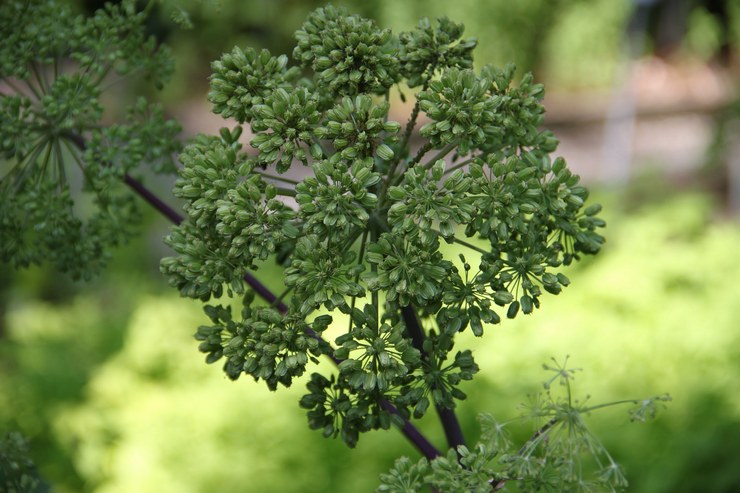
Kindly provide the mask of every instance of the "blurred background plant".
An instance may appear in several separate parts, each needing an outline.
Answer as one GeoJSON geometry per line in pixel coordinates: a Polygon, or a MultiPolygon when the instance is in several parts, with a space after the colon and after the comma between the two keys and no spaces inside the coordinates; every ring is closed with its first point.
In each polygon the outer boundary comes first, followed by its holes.
{"type": "MultiPolygon", "coordinates": [[[[481,371],[473,386],[462,386],[470,401],[459,409],[463,428],[473,438],[480,432],[474,416],[480,409],[506,420],[525,394],[538,391],[542,362],[569,354],[574,365],[587,370],[578,375],[578,386],[599,401],[670,391],[675,403],[651,426],[626,426],[626,416],[618,411],[593,416],[592,424],[605,445],[625,468],[632,492],[740,491],[740,313],[735,308],[740,300],[736,185],[740,158],[737,87],[740,6],[735,2],[523,1],[461,0],[457,2],[376,0],[335,2],[398,31],[414,25],[419,17],[447,16],[466,25],[466,35],[480,39],[475,64],[515,62],[547,85],[548,126],[563,140],[560,151],[604,204],[608,242],[600,255],[566,273],[574,281],[566,296],[546,299],[541,316],[507,321],[491,330],[475,352],[481,371]],[[608,139],[629,148],[616,172],[604,164],[614,157],[608,139]]],[[[170,293],[157,268],[167,224],[145,209],[146,234],[117,249],[105,273],[88,284],[73,282],[42,266],[19,272],[0,266],[0,431],[18,430],[29,439],[29,455],[58,492],[236,491],[251,492],[370,491],[399,454],[415,455],[399,433],[370,434],[351,451],[310,431],[296,402],[303,389],[299,386],[276,395],[248,381],[228,382],[217,368],[203,365],[190,332],[203,320],[199,307],[170,293]]],[[[215,130],[205,98],[210,62],[235,45],[269,48],[273,53],[290,53],[293,33],[307,13],[323,1],[165,1],[150,28],[173,47],[177,63],[173,86],[157,96],[184,124],[187,134],[215,130]],[[182,31],[171,26],[178,6],[188,12],[194,29],[182,31]]],[[[524,440],[532,431],[524,427],[514,433],[524,440]]],[[[94,9],[93,2],[80,2],[76,9],[94,9]]],[[[421,427],[439,442],[434,427],[421,427]]]]}

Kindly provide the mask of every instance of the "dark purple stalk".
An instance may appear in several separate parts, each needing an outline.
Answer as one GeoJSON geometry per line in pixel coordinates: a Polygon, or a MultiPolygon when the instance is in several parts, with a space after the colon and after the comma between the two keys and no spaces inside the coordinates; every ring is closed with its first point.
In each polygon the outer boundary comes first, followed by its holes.
{"type": "Polygon", "coordinates": [[[143,186],[143,184],[134,178],[127,174],[124,174],[124,183],[132,189],[149,204],[175,224],[179,225],[185,219],[171,207],[156,196],[149,190],[143,186]]]}
{"type": "MultiPolygon", "coordinates": [[[[435,402],[435,407],[444,430],[448,445],[451,448],[457,449],[458,446],[465,445],[465,439],[460,425],[454,410],[444,407],[435,402]]],[[[423,361],[433,357],[424,351],[423,344],[425,336],[415,309],[411,304],[401,308],[401,312],[404,322],[412,341],[413,346],[421,352],[423,361]]]]}
{"type": "MultiPolygon", "coordinates": [[[[401,430],[402,432],[417,448],[427,459],[432,460],[442,454],[434,447],[418,429],[411,424],[408,420],[404,419],[404,424],[401,430]]],[[[391,403],[384,399],[381,402],[381,406],[389,412],[393,414],[399,414],[398,410],[391,403]]]]}

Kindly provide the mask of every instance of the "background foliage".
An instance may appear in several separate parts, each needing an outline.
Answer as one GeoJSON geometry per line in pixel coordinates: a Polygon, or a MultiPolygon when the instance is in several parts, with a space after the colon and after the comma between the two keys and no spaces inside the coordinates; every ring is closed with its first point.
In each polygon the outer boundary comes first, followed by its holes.
{"type": "MultiPolygon", "coordinates": [[[[465,25],[465,36],[475,36],[479,41],[475,54],[476,69],[490,62],[500,66],[513,61],[522,73],[533,69],[537,81],[546,83],[548,89],[611,87],[625,49],[624,29],[631,12],[631,2],[606,0],[459,0],[453,3],[441,0],[336,0],[333,4],[377,21],[379,25],[390,28],[395,32],[408,31],[422,17],[434,18],[446,16],[465,25]]],[[[187,9],[198,29],[191,31],[171,30],[164,21],[156,27],[166,37],[178,56],[178,72],[187,76],[179,78],[180,90],[170,87],[168,97],[179,97],[196,83],[205,90],[208,64],[235,45],[269,49],[273,54],[292,53],[293,33],[309,12],[326,3],[321,0],[180,0],[168,2],[187,9]]],[[[716,19],[702,7],[692,10],[687,20],[687,34],[678,48],[680,54],[710,58],[721,42],[720,27],[716,19]]],[[[740,4],[729,2],[730,42],[740,43],[740,4]]],[[[160,16],[166,20],[172,12],[165,6],[160,16]]],[[[653,42],[647,39],[645,51],[653,49],[653,42]]]]}

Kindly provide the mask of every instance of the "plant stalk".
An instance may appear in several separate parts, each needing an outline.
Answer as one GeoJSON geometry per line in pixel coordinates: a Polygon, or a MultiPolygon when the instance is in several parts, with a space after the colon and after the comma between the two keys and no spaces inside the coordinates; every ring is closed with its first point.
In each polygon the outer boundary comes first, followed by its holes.
{"type": "MultiPolygon", "coordinates": [[[[444,430],[448,445],[451,448],[457,449],[458,446],[465,445],[465,439],[454,409],[449,409],[440,405],[435,402],[435,407],[444,430]]],[[[421,352],[423,359],[428,360],[431,356],[423,350],[423,343],[425,337],[415,309],[411,304],[401,308],[402,317],[412,341],[412,345],[421,352]]]]}

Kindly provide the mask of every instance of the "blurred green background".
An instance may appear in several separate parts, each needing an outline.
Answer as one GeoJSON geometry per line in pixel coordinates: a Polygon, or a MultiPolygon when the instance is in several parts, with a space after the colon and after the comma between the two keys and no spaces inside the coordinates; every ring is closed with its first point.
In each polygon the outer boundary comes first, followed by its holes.
{"type": "MultiPolygon", "coordinates": [[[[564,141],[561,150],[593,190],[594,200],[604,203],[607,243],[602,253],[566,272],[573,284],[559,296],[547,296],[536,314],[488,328],[483,340],[463,339],[462,346],[472,346],[482,372],[464,388],[470,397],[458,410],[470,442],[478,435],[476,413],[489,411],[500,420],[515,418],[528,393],[536,392],[545,376],[540,367],[552,356],[584,369],[576,379],[577,391],[597,402],[671,393],[673,401],[654,423],[629,424],[626,410],[609,410],[591,417],[592,428],[626,470],[633,492],[740,492],[740,240],[733,170],[738,164],[737,48],[740,37],[740,5],[729,1],[723,18],[713,14],[713,6],[687,8],[683,23],[675,20],[661,31],[661,13],[651,12],[640,30],[630,2],[610,0],[457,0],[336,2],[398,31],[411,29],[419,17],[447,16],[466,24],[466,35],[478,37],[477,64],[515,62],[546,83],[553,100],[548,121],[564,141]],[[601,141],[630,121],[628,172],[617,180],[604,168],[601,141]],[[685,140],[673,132],[683,121],[694,138],[689,163],[678,168],[671,152],[685,140]],[[633,109],[627,117],[611,118],[609,109],[615,101],[633,109]],[[640,143],[640,134],[656,130],[664,146],[640,143]],[[649,105],[651,90],[671,98],[664,106],[649,105]],[[628,25],[645,35],[628,48],[628,25]],[[692,86],[715,98],[692,97],[692,86]]],[[[138,240],[119,250],[103,276],[88,284],[74,283],[41,267],[15,273],[0,265],[0,431],[19,430],[30,440],[31,456],[57,492],[345,492],[372,491],[397,456],[417,454],[397,431],[378,432],[362,437],[355,451],[309,430],[297,402],[304,390],[301,385],[274,393],[247,379],[230,383],[217,366],[205,366],[192,335],[205,318],[198,303],[178,297],[158,274],[158,259],[167,252],[160,241],[168,225],[151,213],[138,240]]],[[[194,1],[165,3],[151,29],[173,46],[179,64],[172,87],[160,96],[174,115],[187,115],[186,131],[192,133],[210,126],[205,99],[209,62],[236,44],[269,48],[278,53],[290,53],[291,35],[308,12],[322,1],[194,1]],[[189,9],[195,28],[185,32],[167,21],[175,4],[189,9]]],[[[444,443],[434,415],[419,425],[438,444],[444,443]]],[[[278,289],[279,272],[266,269],[259,276],[278,289]]],[[[172,183],[159,183],[162,194],[172,183]]],[[[77,7],[94,9],[94,1],[77,7]]]]}

